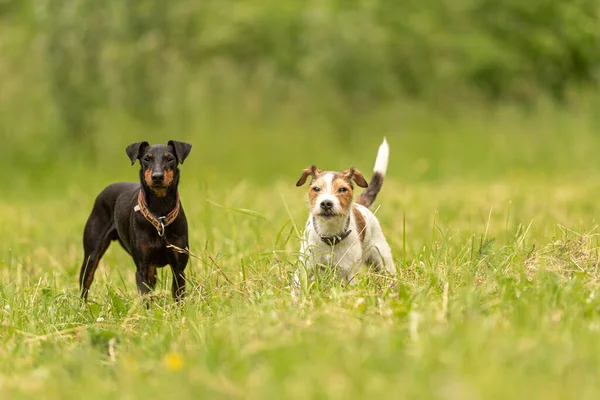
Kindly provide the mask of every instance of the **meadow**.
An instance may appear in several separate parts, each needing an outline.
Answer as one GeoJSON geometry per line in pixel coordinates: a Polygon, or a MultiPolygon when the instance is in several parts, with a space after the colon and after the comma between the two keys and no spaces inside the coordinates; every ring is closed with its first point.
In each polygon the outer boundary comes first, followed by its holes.
{"type": "Polygon", "coordinates": [[[600,213],[599,125],[593,102],[566,109],[543,103],[528,112],[507,105],[490,108],[475,106],[448,113],[406,102],[373,113],[346,117],[342,130],[326,118],[296,118],[293,112],[259,118],[252,112],[239,112],[235,118],[215,118],[216,124],[191,126],[188,131],[155,131],[127,126],[96,147],[94,160],[69,150],[44,166],[4,171],[0,231],[0,398],[158,398],[372,398],[500,399],[511,398],[598,398],[600,315],[597,218],[600,213]],[[78,299],[77,276],[82,257],[81,234],[95,196],[108,182],[136,179],[138,166],[131,167],[123,149],[129,142],[146,138],[155,143],[174,138],[193,142],[193,151],[182,167],[181,197],[190,223],[191,250],[197,257],[188,264],[189,296],[181,308],[170,299],[170,272],[162,269],[153,307],[147,309],[136,294],[133,261],[114,243],[101,262],[87,305],[78,299]],[[303,168],[314,163],[323,168],[340,169],[353,165],[369,175],[379,143],[385,134],[391,146],[390,168],[375,209],[398,262],[398,280],[364,270],[356,286],[344,287],[326,276],[307,287],[299,304],[293,304],[288,286],[297,264],[298,234],[307,216],[305,190],[294,185],[303,168]]]}
{"type": "Polygon", "coordinates": [[[149,399],[170,397],[224,399],[597,399],[600,395],[600,288],[598,219],[600,215],[599,13],[596,0],[557,1],[423,0],[417,2],[310,0],[304,2],[229,0],[136,0],[0,0],[0,141],[2,145],[0,204],[0,399],[149,399]],[[81,234],[97,193],[113,181],[138,179],[138,166],[131,166],[124,149],[131,142],[165,143],[171,139],[191,142],[194,148],[181,169],[180,194],[189,221],[192,258],[187,269],[188,297],[180,307],[170,298],[170,270],[161,270],[152,306],[147,308],[137,294],[132,259],[115,243],[101,260],[87,305],[79,300],[77,279],[83,255],[81,234]],[[345,287],[326,274],[305,287],[297,305],[290,296],[291,277],[298,265],[299,234],[307,216],[306,188],[294,184],[308,165],[337,170],[355,166],[368,178],[383,136],[391,144],[390,164],[383,188],[374,207],[398,264],[397,279],[364,270],[353,287],[345,287]]]}

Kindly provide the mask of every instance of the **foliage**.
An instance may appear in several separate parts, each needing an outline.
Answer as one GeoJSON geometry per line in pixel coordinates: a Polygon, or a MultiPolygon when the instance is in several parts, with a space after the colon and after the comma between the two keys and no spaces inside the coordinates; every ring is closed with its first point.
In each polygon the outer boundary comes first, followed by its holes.
{"type": "Polygon", "coordinates": [[[29,1],[3,0],[0,13],[12,24],[6,33],[12,35],[22,29],[33,39],[20,50],[37,53],[35,71],[49,79],[49,99],[56,107],[65,130],[79,136],[96,128],[97,111],[108,109],[123,109],[139,120],[155,124],[174,112],[191,113],[197,105],[190,92],[200,81],[214,98],[233,86],[238,94],[250,85],[268,96],[288,97],[300,89],[314,97],[329,93],[354,111],[404,96],[429,99],[444,98],[449,100],[469,93],[497,100],[532,101],[545,94],[562,101],[573,91],[597,86],[599,76],[600,54],[597,50],[600,38],[599,10],[595,0],[560,2],[549,0],[518,1],[466,0],[452,1],[365,1],[309,0],[300,2],[223,0],[166,2],[162,0],[142,0],[133,2],[80,0],[43,0],[29,1]]]}

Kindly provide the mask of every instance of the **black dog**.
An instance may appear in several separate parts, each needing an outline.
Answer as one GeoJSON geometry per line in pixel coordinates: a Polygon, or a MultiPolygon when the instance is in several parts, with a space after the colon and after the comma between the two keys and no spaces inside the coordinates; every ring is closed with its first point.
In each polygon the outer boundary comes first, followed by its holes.
{"type": "Polygon", "coordinates": [[[188,230],[187,221],[179,199],[178,187],[179,179],[178,163],[182,164],[191,151],[191,144],[172,140],[166,145],[156,145],[150,146],[148,142],[140,142],[129,145],[125,150],[133,165],[138,158],[141,164],[140,175],[140,183],[130,182],[122,182],[109,185],[97,196],[93,209],[85,227],[83,241],[85,256],[80,273],[80,288],[82,297],[86,300],[98,263],[112,241],[117,240],[132,257],[136,265],[136,281],[139,292],[143,295],[149,293],[156,285],[156,268],[169,264],[172,268],[173,278],[172,292],[174,299],[181,300],[185,292],[185,270],[189,256],[166,247],[170,244],[183,249],[188,248],[188,230]]]}

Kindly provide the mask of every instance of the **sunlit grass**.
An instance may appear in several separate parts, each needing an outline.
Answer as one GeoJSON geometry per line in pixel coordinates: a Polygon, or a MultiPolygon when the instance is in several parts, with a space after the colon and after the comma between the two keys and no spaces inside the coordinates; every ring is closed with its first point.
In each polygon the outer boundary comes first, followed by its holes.
{"type": "Polygon", "coordinates": [[[43,175],[38,179],[45,190],[38,192],[31,173],[24,174],[23,193],[6,195],[0,204],[2,212],[0,262],[0,392],[3,398],[106,398],[158,398],[164,396],[226,398],[595,398],[600,389],[595,372],[600,361],[600,320],[597,223],[600,174],[579,159],[596,140],[585,131],[571,131],[566,143],[556,133],[537,136],[529,132],[475,136],[468,127],[454,132],[444,135],[406,138],[388,135],[392,147],[390,171],[378,200],[380,220],[401,269],[397,282],[364,270],[355,286],[348,288],[325,276],[312,284],[297,306],[292,302],[289,287],[298,248],[297,227],[302,227],[306,216],[305,190],[293,186],[298,174],[313,155],[329,168],[344,168],[349,162],[366,172],[371,168],[381,134],[358,138],[347,154],[336,149],[333,135],[321,139],[331,145],[303,154],[277,137],[279,167],[272,171],[269,156],[222,138],[211,141],[208,135],[190,137],[196,147],[182,169],[181,197],[190,223],[191,251],[197,256],[188,265],[189,296],[182,308],[173,304],[169,294],[170,272],[162,270],[153,304],[148,310],[136,295],[133,262],[118,245],[111,246],[98,269],[87,306],[77,298],[77,274],[81,259],[81,232],[96,193],[115,179],[135,179],[137,173],[120,150],[107,152],[108,159],[122,161],[101,169],[78,166],[57,180],[43,175]],[[255,157],[270,168],[237,168],[229,163],[238,156],[241,164],[255,157]],[[428,164],[438,172],[434,176],[417,176],[409,167],[428,164]],[[572,166],[555,175],[545,173],[564,158],[574,160],[572,166]],[[493,154],[497,157],[480,168],[479,161],[493,154]],[[527,161],[526,154],[532,154],[530,168],[515,166],[527,161]],[[443,165],[458,172],[451,177],[443,165]]]}

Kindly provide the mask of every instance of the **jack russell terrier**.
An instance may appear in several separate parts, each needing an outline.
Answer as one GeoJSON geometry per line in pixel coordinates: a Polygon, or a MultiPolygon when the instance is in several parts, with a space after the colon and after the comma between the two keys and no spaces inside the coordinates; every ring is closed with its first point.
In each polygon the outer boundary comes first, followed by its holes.
{"type": "MultiPolygon", "coordinates": [[[[308,195],[310,213],[303,236],[300,251],[302,259],[309,273],[319,264],[339,268],[342,278],[351,283],[361,264],[373,265],[378,271],[384,268],[394,276],[396,272],[390,248],[384,236],[380,225],[373,212],[369,210],[381,188],[388,165],[389,147],[385,138],[379,148],[370,185],[366,181],[359,170],[352,168],[339,172],[320,170],[314,165],[304,170],[295,186],[302,186],[311,177],[308,195]],[[353,202],[353,182],[365,189],[354,203],[353,202]]],[[[299,270],[294,275],[294,287],[297,291],[300,287],[299,270]]]]}

